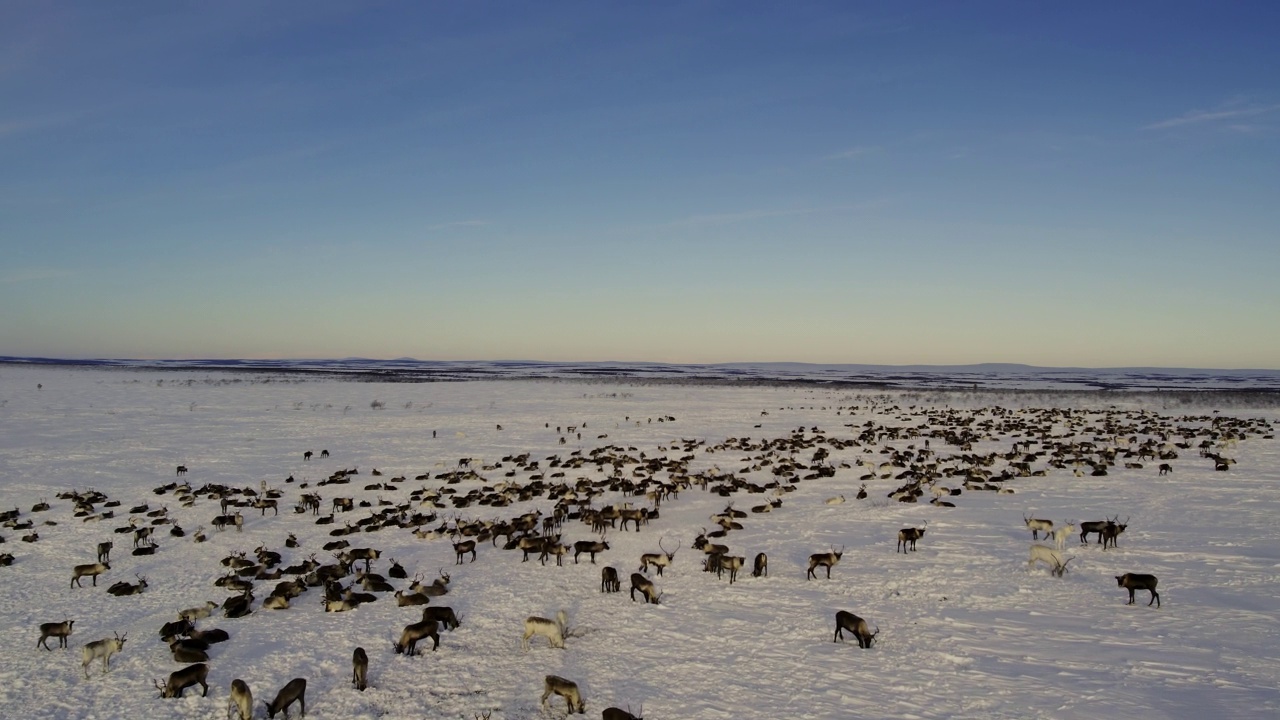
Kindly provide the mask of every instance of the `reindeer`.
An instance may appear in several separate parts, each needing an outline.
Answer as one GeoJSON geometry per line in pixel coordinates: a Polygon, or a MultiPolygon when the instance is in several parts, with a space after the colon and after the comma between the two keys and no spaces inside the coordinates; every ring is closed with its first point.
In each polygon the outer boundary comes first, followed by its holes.
{"type": "Polygon", "coordinates": [[[1109,518],[1103,521],[1088,521],[1080,524],[1080,538],[1081,544],[1088,544],[1087,538],[1089,534],[1096,533],[1099,537],[1099,542],[1101,542],[1102,535],[1104,530],[1107,526],[1118,522],[1118,514],[1115,519],[1109,518]]]}
{"type": "Polygon", "coordinates": [[[833,545],[830,552],[826,553],[819,553],[810,555],[808,563],[807,579],[811,579],[816,577],[814,570],[818,567],[825,567],[828,580],[830,577],[831,568],[841,559],[844,549],[843,544],[840,551],[835,551],[833,545]]]}
{"type": "Polygon", "coordinates": [[[1128,519],[1127,517],[1125,523],[1114,522],[1109,523],[1105,526],[1100,534],[1104,551],[1108,546],[1109,543],[1112,548],[1117,548],[1116,542],[1118,535],[1123,533],[1127,527],[1128,519]]]}
{"type": "Polygon", "coordinates": [[[908,544],[910,551],[916,551],[916,541],[925,534],[927,524],[927,519],[924,527],[916,528],[901,528],[898,534],[896,553],[899,549],[905,554],[908,550],[908,544]]]}
{"type": "Polygon", "coordinates": [[[639,590],[647,603],[655,604],[659,604],[660,595],[651,581],[643,575],[637,572],[631,575],[631,589],[630,593],[632,601],[635,602],[635,593],[639,590]]]}
{"type": "Polygon", "coordinates": [[[1150,574],[1126,573],[1120,576],[1115,576],[1119,586],[1128,590],[1129,596],[1128,604],[1135,604],[1135,590],[1144,589],[1150,591],[1151,599],[1147,605],[1155,603],[1158,609],[1160,605],[1160,598],[1156,589],[1158,582],[1158,578],[1150,574]]]}
{"type": "Polygon", "coordinates": [[[111,656],[122,651],[128,633],[124,635],[115,634],[115,638],[105,638],[87,643],[82,650],[82,669],[87,680],[88,678],[87,667],[94,660],[101,657],[104,675],[109,669],[109,661],[111,656]]]}
{"type": "Polygon", "coordinates": [[[564,698],[568,705],[568,714],[576,713],[585,714],[585,704],[581,697],[578,686],[574,682],[555,675],[546,675],[544,681],[544,692],[541,699],[542,706],[546,708],[548,698],[553,694],[564,698]]]}
{"type": "Polygon", "coordinates": [[[287,683],[278,693],[273,701],[269,703],[263,701],[267,708],[268,718],[273,718],[277,712],[284,711],[285,720],[288,720],[288,707],[295,701],[300,703],[302,717],[305,717],[305,704],[306,678],[295,678],[287,683]]]}
{"type": "Polygon", "coordinates": [[[58,639],[60,648],[64,648],[68,647],[68,639],[72,632],[72,627],[75,621],[67,619],[61,622],[53,623],[42,623],[40,626],[40,637],[37,643],[37,647],[43,646],[47,650],[51,650],[47,644],[47,638],[54,637],[58,639]]]}
{"type": "Polygon", "coordinates": [[[109,562],[109,555],[114,544],[110,541],[97,543],[97,562],[105,564],[109,562]]]}
{"type": "Polygon", "coordinates": [[[469,552],[471,555],[471,562],[475,561],[477,556],[476,549],[476,544],[474,540],[467,540],[453,544],[457,559],[455,564],[462,564],[464,556],[469,552]]]}
{"type": "Polygon", "coordinates": [[[203,605],[183,610],[178,613],[179,619],[194,622],[195,620],[207,618],[211,615],[212,610],[219,605],[212,601],[206,601],[203,605]]]}
{"type": "Polygon", "coordinates": [[[865,620],[849,612],[841,610],[836,613],[836,626],[832,642],[843,641],[843,631],[848,630],[858,642],[861,649],[869,649],[880,631],[877,625],[875,632],[871,632],[865,620]]]}
{"type": "Polygon", "coordinates": [[[168,642],[174,661],[184,663],[200,663],[207,662],[209,658],[206,652],[201,647],[207,648],[208,644],[203,641],[188,641],[184,639],[175,637],[168,642]]]}
{"type": "Polygon", "coordinates": [[[631,521],[636,532],[639,532],[639,527],[642,522],[647,523],[647,511],[642,508],[623,508],[618,510],[618,516],[620,520],[621,528],[625,532],[627,522],[631,521]]]}
{"type": "Polygon", "coordinates": [[[846,501],[844,495],[839,495],[839,496],[827,498],[824,502],[827,505],[837,505],[842,504],[846,501]]]}
{"type": "Polygon", "coordinates": [[[357,647],[353,653],[353,672],[352,681],[358,691],[363,692],[367,687],[368,656],[365,650],[361,647],[357,647]]]}
{"type": "Polygon", "coordinates": [[[108,587],[107,592],[112,595],[118,597],[139,594],[148,586],[146,577],[135,574],[138,582],[132,584],[125,581],[119,581],[108,587]]]}
{"type": "Polygon", "coordinates": [[[398,642],[392,644],[396,654],[416,655],[416,643],[424,637],[430,637],[433,641],[433,651],[438,649],[439,643],[438,624],[433,620],[425,620],[421,622],[411,624],[405,627],[398,642]]]}
{"type": "Polygon", "coordinates": [[[82,587],[79,580],[84,576],[91,576],[93,584],[96,588],[96,580],[97,576],[110,569],[110,565],[105,562],[97,562],[99,563],[78,565],[73,567],[73,576],[69,586],[75,586],[82,587]]]}
{"type": "Polygon", "coordinates": [[[1043,562],[1050,566],[1052,575],[1056,577],[1064,577],[1070,559],[1064,560],[1061,552],[1047,545],[1033,544],[1030,549],[1030,558],[1028,562],[1029,567],[1034,566],[1036,562],[1043,562]]]}
{"type": "Polygon", "coordinates": [[[547,638],[551,647],[565,649],[564,639],[567,634],[567,613],[563,610],[559,610],[554,621],[538,616],[528,616],[524,622],[524,632],[522,638],[522,648],[527,652],[530,648],[529,639],[535,635],[540,635],[547,638]]]}
{"type": "Polygon", "coordinates": [[[717,564],[717,577],[720,578],[724,572],[728,572],[730,576],[730,584],[736,583],[736,577],[738,572],[745,564],[745,556],[734,556],[720,555],[717,564]]]}
{"type": "Polygon", "coordinates": [[[631,714],[629,705],[627,712],[615,707],[608,708],[602,712],[602,720],[643,720],[642,714],[643,712],[643,704],[637,712],[638,714],[631,714]]]}
{"type": "Polygon", "coordinates": [[[181,698],[185,689],[198,683],[202,688],[202,697],[207,696],[208,687],[207,682],[208,666],[201,662],[171,673],[165,685],[160,685],[158,679],[153,680],[153,684],[161,693],[160,698],[181,698]]]}
{"type": "Polygon", "coordinates": [[[1041,532],[1045,533],[1047,538],[1049,534],[1053,532],[1053,522],[1050,520],[1029,518],[1024,515],[1024,522],[1027,528],[1033,532],[1033,540],[1039,540],[1038,534],[1041,532]]]}
{"type": "Polygon", "coordinates": [[[578,556],[583,553],[589,553],[592,564],[595,564],[595,557],[596,553],[611,549],[607,542],[599,541],[600,542],[583,540],[574,543],[574,563],[578,564],[578,556]]]}
{"type": "Polygon", "coordinates": [[[238,717],[234,720],[252,720],[252,713],[253,701],[251,690],[243,680],[237,678],[232,681],[227,708],[227,714],[229,718],[234,710],[238,717]]]}
{"type": "Polygon", "coordinates": [[[457,615],[451,607],[443,606],[432,607],[424,608],[422,615],[422,621],[435,621],[449,631],[453,630],[460,626],[463,615],[457,615]]]}
{"type": "Polygon", "coordinates": [[[620,580],[616,568],[610,566],[602,568],[601,575],[601,593],[611,593],[620,591],[620,580]]]}
{"type": "Polygon", "coordinates": [[[397,590],[394,594],[398,607],[415,606],[427,605],[430,601],[430,597],[421,593],[412,593],[406,594],[402,591],[397,590]]]}
{"type": "Polygon", "coordinates": [[[439,572],[440,576],[433,581],[430,585],[423,585],[417,577],[409,588],[411,592],[419,593],[428,597],[437,597],[444,596],[448,591],[448,585],[451,579],[449,575],[443,572],[442,567],[439,572]]]}
{"type": "Polygon", "coordinates": [[[768,576],[768,561],[766,553],[761,552],[754,557],[752,573],[753,578],[754,577],[768,576]]]}
{"type": "Polygon", "coordinates": [[[1068,520],[1060,527],[1054,530],[1052,534],[1055,546],[1058,551],[1062,551],[1066,540],[1075,529],[1074,521],[1068,520]]]}
{"type": "Polygon", "coordinates": [[[164,623],[158,632],[161,639],[166,641],[171,638],[188,633],[194,629],[193,622],[182,617],[178,620],[164,623]]]}
{"type": "Polygon", "coordinates": [[[651,566],[656,568],[658,577],[663,574],[663,569],[669,566],[673,561],[675,553],[678,551],[678,547],[669,551],[665,547],[665,535],[659,542],[662,553],[647,553],[641,555],[641,564],[638,571],[646,571],[651,566]]]}

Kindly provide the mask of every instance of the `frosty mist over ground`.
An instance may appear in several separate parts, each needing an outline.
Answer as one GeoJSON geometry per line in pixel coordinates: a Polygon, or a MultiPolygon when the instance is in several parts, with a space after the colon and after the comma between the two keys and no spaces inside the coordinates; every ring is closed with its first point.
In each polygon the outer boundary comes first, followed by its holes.
{"type": "MultiPolygon", "coordinates": [[[[1237,462],[1221,473],[1195,447],[1179,449],[1170,474],[1158,475],[1158,461],[1118,458],[1105,477],[1047,466],[1047,455],[1028,462],[1035,475],[1004,481],[1011,494],[969,488],[940,506],[899,503],[886,495],[905,483],[890,454],[931,448],[938,469],[962,466],[958,456],[1000,453],[989,472],[1010,469],[1009,451],[1077,441],[1123,449],[1123,440],[1100,429],[1108,415],[1123,426],[1204,429],[1220,418],[1278,420],[1275,407],[1212,406],[1180,394],[992,393],[530,380],[441,383],[345,382],[289,373],[0,366],[0,510],[18,508],[29,529],[0,528],[12,565],[0,568],[0,704],[6,716],[41,718],[223,718],[232,678],[245,679],[257,700],[269,699],[292,677],[306,677],[308,718],[562,718],[564,701],[540,709],[543,676],[554,673],[579,683],[591,718],[613,705],[659,719],[904,717],[908,718],[1275,717],[1280,711],[1280,539],[1273,528],[1280,504],[1277,444],[1254,424],[1248,438],[1212,450],[1237,462]],[[610,530],[608,552],[557,567],[481,541],[476,562],[458,565],[448,537],[425,539],[397,526],[345,538],[383,552],[372,570],[386,574],[390,557],[430,580],[442,569],[452,576],[449,595],[431,601],[462,613],[462,627],[441,634],[440,650],[413,657],[394,654],[391,644],[421,608],[398,607],[390,592],[348,613],[324,613],[321,588],[311,588],[284,611],[260,608],[276,581],[258,581],[251,615],[231,620],[218,611],[198,626],[228,630],[232,639],[210,649],[209,695],[161,700],[151,681],[180,668],[156,633],[181,610],[231,595],[216,585],[225,555],[264,546],[296,564],[334,539],[328,533],[427,487],[466,492],[505,484],[603,482],[616,473],[631,481],[679,482],[666,472],[642,473],[645,461],[688,457],[687,477],[793,487],[791,492],[715,494],[695,485],[668,499],[641,532],[610,530]],[[1055,522],[1130,519],[1114,550],[1068,538],[1066,577],[1027,567],[1030,515],[1055,522]],[[244,532],[213,530],[218,503],[202,495],[190,508],[152,490],[183,479],[196,489],[209,484],[282,490],[279,517],[243,507],[244,532]],[[741,576],[734,585],[701,571],[701,555],[690,543],[728,503],[748,514],[724,540],[733,555],[770,557],[768,577],[741,576]],[[141,504],[161,508],[188,533],[179,539],[158,525],[155,555],[131,557],[129,535],[112,533],[141,504]],[[629,600],[627,578],[664,538],[680,545],[671,568],[653,579],[662,595],[658,606],[629,600]],[[562,651],[537,638],[527,653],[519,646],[523,619],[563,609],[574,632],[562,651]],[[304,482],[328,504],[337,495],[371,502],[324,526],[293,510],[304,482]],[[120,502],[114,518],[84,523],[56,493],[93,488],[120,502]],[[831,642],[836,610],[853,611],[881,630],[874,648],[831,642]],[[115,631],[129,638],[105,676],[96,662],[83,678],[79,648],[115,631]],[[94,562],[96,543],[114,539],[111,567],[93,587],[67,588],[73,565],[94,562]],[[1149,607],[1143,590],[1132,607],[1113,577],[1127,571],[1158,575],[1162,608],[1149,607]],[[979,436],[967,452],[927,433],[949,409],[979,436]],[[1047,437],[1012,429],[1054,407],[1070,409],[1080,425],[1057,423],[1047,437]],[[35,648],[40,622],[77,621],[67,650],[35,648]],[[806,580],[806,558],[834,547],[845,552],[828,579],[806,580]],[[351,688],[351,653],[358,645],[369,651],[369,690],[351,688]],[[897,531],[929,522],[915,553],[895,553],[897,531]],[[105,587],[136,575],[149,579],[142,595],[113,598],[105,587]],[[565,467],[603,447],[637,462],[565,467]],[[619,569],[623,593],[600,593],[600,567],[619,569]],[[436,476],[457,470],[463,457],[481,477],[451,485],[436,476]],[[898,436],[851,444],[869,428],[899,428],[898,436]],[[359,469],[347,485],[317,485],[341,469],[359,469]],[[526,453],[542,465],[534,471],[503,458],[526,453]],[[799,448],[793,453],[760,444],[781,439],[799,448]],[[783,503],[769,513],[748,512],[776,497],[783,503]],[[819,465],[834,468],[834,476],[807,479],[819,465]],[[196,545],[190,534],[201,525],[209,541],[196,545]],[[362,489],[403,475],[390,489],[362,489]],[[773,474],[792,457],[800,469],[773,474]],[[291,532],[302,547],[284,547],[291,532]]],[[[437,517],[424,528],[553,510],[546,493],[508,506],[410,507],[437,517]]],[[[571,520],[562,527],[565,542],[593,539],[590,527],[571,520]]],[[[593,505],[648,500],[605,489],[593,505]]],[[[961,477],[939,477],[936,484],[961,488],[961,477]]]]}

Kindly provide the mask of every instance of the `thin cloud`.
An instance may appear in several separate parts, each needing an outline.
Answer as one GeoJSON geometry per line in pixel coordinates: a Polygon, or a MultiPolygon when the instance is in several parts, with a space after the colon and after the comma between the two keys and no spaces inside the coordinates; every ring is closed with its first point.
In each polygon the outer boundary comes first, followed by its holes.
{"type": "Polygon", "coordinates": [[[75,272],[69,270],[52,268],[24,268],[6,272],[0,276],[0,283],[9,284],[28,282],[35,282],[65,278],[74,276],[75,272]]]}
{"type": "Polygon", "coordinates": [[[826,156],[824,159],[829,161],[846,160],[856,159],[879,151],[881,149],[877,146],[857,146],[847,150],[826,156]]]}
{"type": "Polygon", "coordinates": [[[429,226],[425,229],[429,231],[436,231],[454,228],[467,227],[480,227],[490,225],[490,221],[486,220],[466,220],[462,221],[448,222],[429,226]]]}
{"type": "Polygon", "coordinates": [[[1262,115],[1280,110],[1280,105],[1255,106],[1222,109],[1216,110],[1193,110],[1179,116],[1147,125],[1142,129],[1149,130],[1155,130],[1176,128],[1214,123],[1218,122],[1262,115]]]}
{"type": "Polygon", "coordinates": [[[670,222],[662,227],[690,227],[722,225],[781,217],[798,216],[847,211],[863,211],[879,208],[888,202],[883,198],[877,198],[861,202],[829,206],[766,210],[755,210],[732,213],[708,214],[691,216],[670,222]]]}

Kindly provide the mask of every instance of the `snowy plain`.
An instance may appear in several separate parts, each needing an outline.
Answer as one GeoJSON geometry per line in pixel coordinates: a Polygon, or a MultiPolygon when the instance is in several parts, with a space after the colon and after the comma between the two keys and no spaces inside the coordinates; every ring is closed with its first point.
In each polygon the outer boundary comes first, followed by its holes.
{"type": "MultiPolygon", "coordinates": [[[[694,487],[662,503],[659,517],[638,532],[614,530],[597,562],[546,566],[481,542],[478,561],[457,566],[448,538],[422,539],[399,527],[347,538],[383,552],[373,570],[385,573],[389,557],[430,579],[442,568],[452,576],[451,593],[432,602],[463,613],[462,627],[442,634],[440,650],[412,658],[394,654],[391,643],[421,610],[398,606],[390,594],[348,613],[324,613],[316,588],[282,611],[258,608],[273,582],[263,582],[251,616],[201,620],[232,635],[210,651],[210,695],[161,700],[151,681],[179,668],[156,632],[180,610],[229,595],[216,585],[224,555],[265,545],[292,564],[320,551],[332,528],[292,509],[305,481],[327,501],[336,495],[401,502],[467,457],[480,469],[522,452],[543,460],[612,445],[634,457],[692,456],[689,473],[735,475],[759,486],[777,480],[750,444],[795,437],[852,440],[868,426],[927,429],[925,412],[951,409],[986,426],[972,453],[1008,452],[1023,436],[998,425],[1052,406],[1077,410],[1085,425],[1055,427],[1055,440],[1115,443],[1096,429],[1104,417],[1153,419],[1198,429],[1221,417],[1278,421],[1275,406],[1217,408],[1160,395],[981,393],[598,381],[344,382],[304,374],[0,365],[0,509],[18,508],[32,530],[0,529],[14,564],[0,568],[0,715],[17,718],[224,718],[231,679],[245,679],[257,700],[268,699],[292,677],[306,677],[309,718],[523,719],[565,716],[562,700],[540,709],[543,676],[551,672],[578,682],[592,718],[609,706],[639,710],[650,720],[873,718],[1272,718],[1280,716],[1280,445],[1258,433],[1218,451],[1237,461],[1224,473],[1194,450],[1181,450],[1170,475],[1117,462],[1103,478],[1033,463],[1045,475],[1009,479],[1010,494],[965,489],[951,508],[891,501],[897,467],[866,481],[869,498],[853,499],[869,464],[886,461],[885,449],[923,448],[923,434],[829,450],[834,476],[797,481],[772,513],[750,515],[724,541],[736,556],[768,552],[769,576],[729,583],[704,572],[691,540],[730,502],[744,510],[775,496],[740,492],[728,498],[694,487]],[[1115,550],[1068,539],[1069,572],[1062,579],[1026,565],[1031,538],[1023,516],[1096,521],[1116,514],[1130,521],[1115,550]],[[279,517],[246,509],[243,532],[212,530],[219,504],[203,498],[187,509],[152,489],[173,481],[177,464],[189,467],[185,482],[283,490],[279,517]],[[141,503],[165,507],[189,537],[160,534],[155,556],[130,557],[128,536],[111,533],[141,503]],[[664,536],[681,547],[658,584],[663,602],[650,606],[628,599],[628,576],[664,536]],[[575,631],[564,650],[519,646],[523,620],[564,608],[575,631]],[[58,492],[93,488],[122,503],[112,520],[82,523],[58,492]],[[831,642],[836,610],[855,611],[881,630],[874,648],[831,642]],[[96,665],[82,676],[79,647],[117,631],[129,639],[105,676],[96,665]],[[72,566],[93,561],[96,543],[114,539],[111,568],[95,587],[67,588],[72,566]],[[1132,607],[1113,577],[1127,571],[1158,575],[1162,608],[1148,607],[1144,590],[1132,607]],[[38,624],[76,619],[69,650],[37,650],[38,624]],[[830,579],[806,580],[806,557],[845,546],[830,579]],[[370,654],[370,688],[362,694],[350,686],[351,652],[359,645],[370,654]],[[916,553],[895,553],[897,530],[929,522],[916,553]],[[122,599],[106,594],[105,585],[146,575],[148,591],[122,599]],[[374,470],[410,478],[391,491],[362,491],[374,470]],[[618,567],[624,591],[602,595],[599,571],[604,564],[618,567]],[[349,485],[315,487],[333,471],[359,468],[349,485]],[[210,539],[197,545],[188,534],[203,524],[210,539]],[[302,547],[285,549],[286,534],[295,533],[302,547]],[[331,454],[304,462],[303,451],[331,454]],[[29,512],[43,498],[50,510],[29,512]]],[[[438,521],[509,518],[553,504],[544,496],[503,507],[438,508],[438,521]]],[[[529,481],[508,462],[457,489],[529,481]]],[[[606,479],[612,472],[589,465],[567,471],[565,481],[606,479]]],[[[940,466],[962,451],[934,437],[930,445],[940,466]]],[[[589,527],[568,522],[564,541],[593,539],[589,527]]],[[[605,492],[594,504],[644,499],[605,492]]],[[[809,463],[812,444],[795,457],[809,463]]]]}

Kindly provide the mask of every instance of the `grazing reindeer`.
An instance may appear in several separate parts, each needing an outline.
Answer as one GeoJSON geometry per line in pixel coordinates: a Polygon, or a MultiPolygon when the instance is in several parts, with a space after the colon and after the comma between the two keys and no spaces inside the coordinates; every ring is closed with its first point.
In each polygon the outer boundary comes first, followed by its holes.
{"type": "Polygon", "coordinates": [[[184,475],[188,472],[188,468],[184,465],[176,465],[176,471],[175,475],[180,476],[184,475]]]}
{"type": "Polygon", "coordinates": [[[541,704],[546,708],[548,698],[553,694],[564,698],[568,705],[568,714],[576,713],[585,714],[585,704],[581,697],[580,691],[576,683],[561,677],[553,675],[546,675],[544,681],[544,692],[541,699],[541,704]]]}
{"type": "Polygon", "coordinates": [[[1064,577],[1070,559],[1064,560],[1062,554],[1057,550],[1047,545],[1033,544],[1030,550],[1030,558],[1028,562],[1029,568],[1037,562],[1043,562],[1050,566],[1051,574],[1056,577],[1064,577]]]}
{"type": "Polygon", "coordinates": [[[97,561],[104,564],[109,562],[109,554],[114,545],[110,540],[105,542],[100,542],[97,546],[97,561]]]}
{"type": "Polygon", "coordinates": [[[185,689],[198,683],[202,688],[202,697],[207,696],[208,687],[207,682],[208,666],[203,663],[196,663],[185,668],[171,673],[165,685],[161,686],[157,680],[152,680],[155,687],[161,691],[160,698],[181,698],[185,689]]]}
{"type": "Polygon", "coordinates": [[[1147,605],[1155,603],[1158,609],[1160,605],[1160,598],[1156,589],[1158,582],[1158,578],[1150,574],[1125,573],[1121,576],[1115,576],[1119,586],[1128,590],[1129,596],[1128,604],[1135,604],[1135,590],[1144,589],[1150,591],[1151,599],[1147,605]]]}
{"type": "Polygon", "coordinates": [[[114,638],[105,638],[87,643],[82,650],[82,669],[87,680],[88,678],[87,667],[94,660],[101,657],[104,675],[109,669],[109,661],[111,656],[122,651],[126,639],[127,633],[123,636],[116,633],[114,638]]]}
{"type": "Polygon", "coordinates": [[[860,648],[866,649],[870,648],[879,632],[878,625],[873,633],[870,629],[865,620],[849,612],[841,610],[836,613],[836,626],[832,642],[843,641],[843,631],[848,630],[859,643],[860,648]]]}
{"type": "Polygon", "coordinates": [[[430,620],[436,622],[447,630],[451,631],[459,627],[463,616],[457,615],[451,607],[445,606],[424,608],[422,615],[422,620],[426,621],[430,620]]]}
{"type": "Polygon", "coordinates": [[[818,567],[825,567],[828,580],[830,577],[831,568],[841,559],[844,549],[843,544],[840,551],[835,551],[833,545],[831,552],[825,553],[819,553],[810,555],[808,563],[807,579],[816,578],[814,570],[818,567]]]}
{"type": "Polygon", "coordinates": [[[251,690],[243,680],[237,678],[232,681],[231,685],[230,696],[228,700],[227,711],[229,718],[233,711],[239,716],[234,720],[252,720],[252,713],[253,701],[251,690]]]}
{"type": "Polygon", "coordinates": [[[1038,534],[1041,532],[1045,533],[1046,539],[1053,530],[1053,522],[1050,520],[1029,518],[1024,515],[1024,522],[1027,528],[1033,532],[1033,540],[1039,540],[1038,534]]]}
{"type": "Polygon", "coordinates": [[[438,623],[433,620],[425,620],[421,622],[411,624],[405,627],[398,642],[393,644],[396,654],[416,655],[416,643],[424,637],[430,637],[433,641],[433,651],[437,650],[439,645],[438,623]]]}
{"type": "Polygon", "coordinates": [[[927,519],[924,527],[916,528],[903,528],[899,531],[898,536],[896,552],[900,550],[905,554],[908,550],[908,544],[910,551],[916,551],[916,541],[925,534],[927,525],[927,519]]]}
{"type": "Polygon", "coordinates": [[[643,704],[641,708],[636,712],[640,714],[631,714],[629,705],[627,712],[615,707],[608,708],[602,712],[602,720],[643,720],[642,714],[643,712],[643,704]]]}
{"type": "Polygon", "coordinates": [[[631,589],[630,593],[632,601],[635,602],[635,594],[638,589],[648,604],[659,604],[660,595],[651,581],[643,575],[637,572],[631,575],[631,589]]]}
{"type": "Polygon", "coordinates": [[[295,701],[300,703],[302,717],[305,717],[305,700],[306,678],[295,678],[287,683],[278,693],[273,701],[269,703],[263,701],[267,708],[268,718],[273,718],[277,712],[284,711],[285,720],[288,720],[288,707],[295,701]]]}
{"type": "Polygon", "coordinates": [[[522,648],[527,652],[530,648],[529,639],[535,635],[540,635],[547,638],[552,648],[565,649],[564,640],[567,633],[567,613],[563,610],[559,610],[554,621],[538,616],[528,616],[524,622],[524,632],[522,638],[522,648]]]}
{"type": "Polygon", "coordinates": [[[64,620],[63,622],[53,623],[44,623],[40,625],[40,637],[37,643],[37,647],[42,646],[47,650],[51,650],[47,644],[47,638],[54,637],[58,639],[60,648],[64,648],[68,647],[68,639],[72,632],[72,626],[75,620],[64,620]]]}
{"type": "Polygon", "coordinates": [[[367,687],[368,655],[362,647],[357,647],[353,653],[353,672],[352,681],[358,691],[363,692],[367,687]]]}
{"type": "Polygon", "coordinates": [[[753,577],[768,576],[768,561],[766,553],[761,552],[756,555],[754,559],[752,573],[751,573],[753,577]]]}
{"type": "Polygon", "coordinates": [[[110,569],[110,565],[105,562],[97,562],[99,563],[78,565],[73,567],[73,575],[69,587],[73,585],[81,588],[80,579],[84,576],[91,576],[93,584],[96,588],[96,580],[97,576],[110,569]]]}
{"type": "Polygon", "coordinates": [[[844,495],[838,495],[840,496],[828,498],[824,501],[826,505],[835,505],[842,504],[846,501],[844,495]]]}
{"type": "Polygon", "coordinates": [[[639,571],[646,571],[650,566],[655,567],[659,576],[663,575],[663,569],[672,563],[678,547],[669,551],[664,546],[665,537],[660,539],[659,543],[662,553],[650,553],[642,554],[639,571]]]}
{"type": "Polygon", "coordinates": [[[620,580],[616,568],[610,566],[602,568],[601,575],[601,593],[611,593],[620,591],[620,580]]]}

